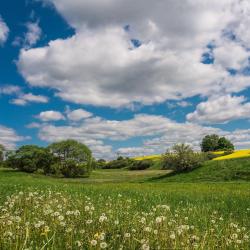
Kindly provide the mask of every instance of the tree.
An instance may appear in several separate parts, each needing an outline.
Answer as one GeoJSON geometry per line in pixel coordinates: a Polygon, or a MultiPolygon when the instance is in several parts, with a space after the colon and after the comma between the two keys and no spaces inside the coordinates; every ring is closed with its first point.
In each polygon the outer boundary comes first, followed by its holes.
{"type": "Polygon", "coordinates": [[[203,154],[194,152],[192,148],[188,145],[184,144],[177,144],[172,147],[171,151],[167,151],[163,156],[162,161],[164,170],[165,169],[172,169],[176,172],[190,171],[200,166],[202,162],[206,159],[203,154]]]}
{"type": "Polygon", "coordinates": [[[79,164],[86,164],[86,167],[89,172],[92,167],[92,154],[90,149],[85,145],[81,143],[74,140],[69,139],[69,140],[60,141],[60,142],[53,143],[47,148],[57,157],[58,157],[62,165],[65,161],[72,160],[79,164]]]}
{"type": "Polygon", "coordinates": [[[227,151],[234,150],[234,146],[229,140],[224,137],[219,137],[218,135],[214,134],[210,135],[206,135],[202,140],[201,146],[201,150],[204,152],[219,151],[217,150],[227,151]]]}
{"type": "Polygon", "coordinates": [[[234,149],[234,145],[230,142],[232,141],[230,141],[224,137],[221,137],[218,142],[218,150],[231,151],[235,150],[234,149]]]}
{"type": "Polygon", "coordinates": [[[0,144],[0,163],[3,162],[4,158],[4,154],[5,148],[4,146],[0,144]]]}
{"type": "Polygon", "coordinates": [[[215,134],[211,134],[213,135],[207,135],[202,139],[201,148],[202,152],[205,152],[214,151],[218,149],[218,146],[219,136],[215,134]]]}
{"type": "Polygon", "coordinates": [[[20,147],[18,150],[14,151],[16,152],[11,152],[8,156],[8,157],[5,163],[6,166],[26,172],[32,173],[39,169],[43,169],[52,164],[53,160],[53,155],[45,148],[39,147],[35,145],[28,145],[20,147]]]}

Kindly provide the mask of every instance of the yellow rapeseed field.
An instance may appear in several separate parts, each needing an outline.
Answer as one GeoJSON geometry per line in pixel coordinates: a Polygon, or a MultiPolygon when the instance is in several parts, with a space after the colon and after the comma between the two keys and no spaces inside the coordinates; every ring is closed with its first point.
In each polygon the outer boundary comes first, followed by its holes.
{"type": "Polygon", "coordinates": [[[148,155],[150,156],[145,156],[135,157],[134,160],[139,160],[137,161],[144,160],[156,160],[160,158],[162,156],[160,155],[148,155]]]}
{"type": "MultiPolygon", "coordinates": [[[[212,160],[221,160],[232,159],[239,158],[250,157],[250,149],[246,149],[242,150],[235,150],[234,153],[227,155],[221,156],[214,159],[212,160]]],[[[220,152],[213,152],[217,154],[220,152]]]]}

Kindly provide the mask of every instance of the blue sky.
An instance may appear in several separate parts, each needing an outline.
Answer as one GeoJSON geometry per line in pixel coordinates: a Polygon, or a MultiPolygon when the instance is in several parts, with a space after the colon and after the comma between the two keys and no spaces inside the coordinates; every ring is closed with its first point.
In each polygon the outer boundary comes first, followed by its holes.
{"type": "Polygon", "coordinates": [[[9,148],[14,148],[24,144],[35,144],[45,146],[54,141],[73,138],[87,144],[93,151],[96,157],[113,158],[116,154],[129,155],[139,155],[161,153],[174,144],[180,142],[190,143],[197,150],[202,136],[209,133],[217,133],[227,137],[233,141],[237,148],[250,148],[250,131],[249,127],[250,109],[250,81],[249,77],[250,61],[250,35],[248,31],[250,6],[248,1],[231,0],[213,1],[199,1],[194,4],[190,1],[166,1],[156,4],[149,0],[134,2],[130,0],[126,1],[74,0],[21,0],[19,1],[1,1],[0,6],[0,99],[1,103],[0,116],[0,143],[9,148]]]}

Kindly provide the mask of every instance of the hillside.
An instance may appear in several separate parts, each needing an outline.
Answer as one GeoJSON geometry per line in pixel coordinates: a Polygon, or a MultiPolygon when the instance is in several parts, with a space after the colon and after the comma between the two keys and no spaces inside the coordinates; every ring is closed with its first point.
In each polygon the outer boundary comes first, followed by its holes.
{"type": "Polygon", "coordinates": [[[216,161],[211,161],[205,162],[203,166],[199,168],[187,173],[175,174],[168,174],[154,179],[155,181],[166,182],[211,182],[235,181],[250,181],[250,158],[242,158],[240,159],[235,159],[216,161]]]}

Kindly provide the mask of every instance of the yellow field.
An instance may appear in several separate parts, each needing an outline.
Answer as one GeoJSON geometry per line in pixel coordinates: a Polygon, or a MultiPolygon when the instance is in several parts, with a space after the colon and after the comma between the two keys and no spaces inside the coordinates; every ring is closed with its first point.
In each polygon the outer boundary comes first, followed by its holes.
{"type": "Polygon", "coordinates": [[[160,155],[151,155],[147,156],[135,157],[134,160],[139,160],[137,161],[144,160],[155,160],[160,158],[162,156],[160,155]]]}
{"type": "MultiPolygon", "coordinates": [[[[219,160],[232,159],[239,158],[250,157],[250,149],[246,149],[244,150],[238,150],[234,151],[234,153],[227,155],[218,157],[212,160],[219,160]]],[[[218,152],[214,152],[214,154],[218,154],[218,152]]]]}
{"type": "MultiPolygon", "coordinates": [[[[243,150],[235,150],[234,153],[228,155],[220,156],[212,160],[222,160],[238,158],[250,157],[250,149],[245,149],[243,150]]],[[[144,160],[156,160],[160,159],[161,155],[147,155],[149,156],[145,156],[135,157],[134,160],[139,160],[137,161],[144,160]]],[[[224,153],[224,151],[215,151],[217,152],[213,152],[213,154],[218,155],[220,155],[224,153]]]]}

